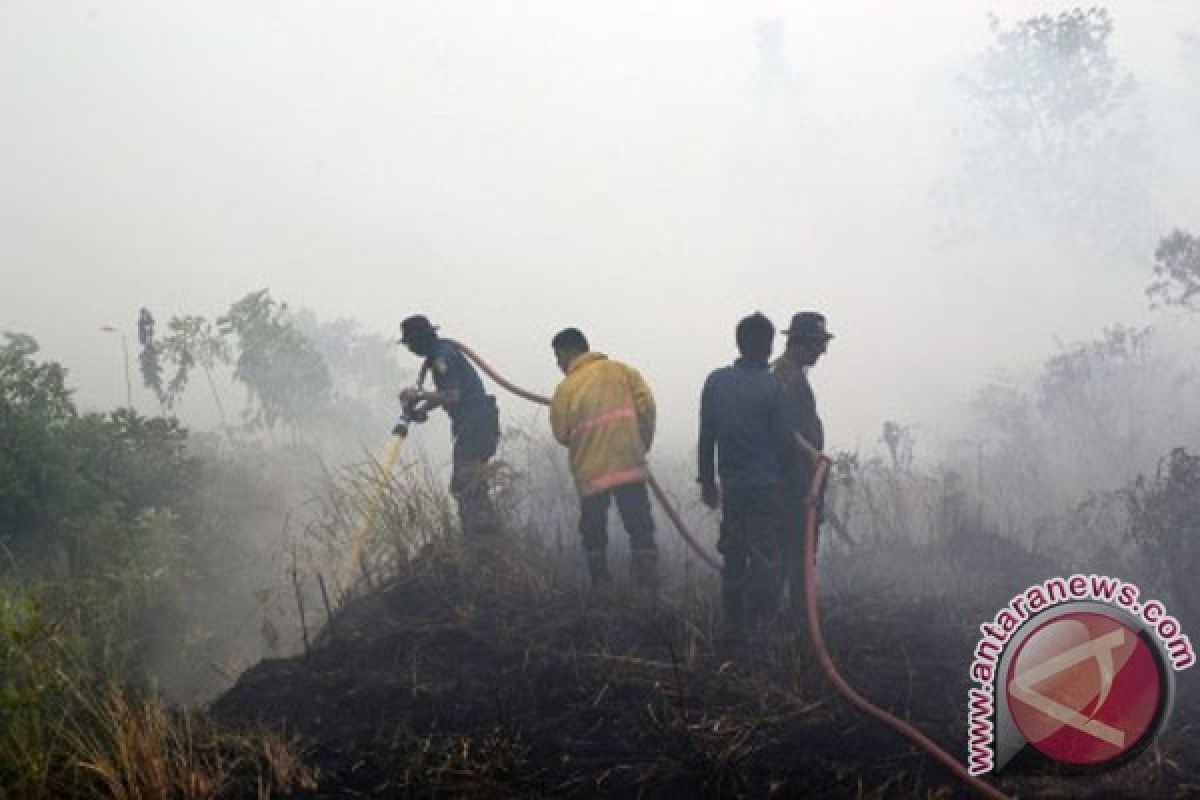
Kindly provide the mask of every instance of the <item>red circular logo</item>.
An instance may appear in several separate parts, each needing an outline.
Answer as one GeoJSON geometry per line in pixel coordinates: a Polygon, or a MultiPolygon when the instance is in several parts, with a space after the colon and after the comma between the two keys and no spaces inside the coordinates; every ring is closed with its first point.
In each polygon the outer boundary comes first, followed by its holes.
{"type": "Polygon", "coordinates": [[[1006,689],[1012,719],[1026,740],[1045,755],[1058,761],[1079,765],[1096,765],[1121,757],[1142,744],[1155,725],[1166,696],[1157,655],[1138,633],[1121,621],[1104,613],[1079,611],[1063,614],[1039,626],[1023,641],[1011,661],[1006,678],[1006,689]]]}

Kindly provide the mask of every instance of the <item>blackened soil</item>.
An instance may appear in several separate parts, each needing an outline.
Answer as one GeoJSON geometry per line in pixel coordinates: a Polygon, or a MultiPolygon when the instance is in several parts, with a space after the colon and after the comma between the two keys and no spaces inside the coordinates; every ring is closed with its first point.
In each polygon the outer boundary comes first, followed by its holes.
{"type": "MultiPolygon", "coordinates": [[[[824,681],[805,638],[786,622],[737,640],[722,635],[716,626],[715,583],[653,603],[619,590],[598,596],[556,578],[554,566],[537,554],[483,554],[440,550],[417,557],[389,586],[344,604],[307,656],[261,662],[213,706],[216,717],[228,726],[282,728],[305,742],[306,760],[320,770],[318,797],[596,797],[970,797],[951,775],[900,736],[847,706],[824,681]]],[[[824,623],[833,656],[851,683],[879,705],[913,723],[958,758],[965,754],[967,671],[979,627],[1004,600],[975,580],[961,592],[902,593],[887,584],[825,597],[824,623]]],[[[1025,797],[1189,797],[1190,785],[1200,786],[1200,758],[1179,706],[1172,727],[1156,749],[1102,778],[1010,778],[1002,787],[1025,797]]]]}

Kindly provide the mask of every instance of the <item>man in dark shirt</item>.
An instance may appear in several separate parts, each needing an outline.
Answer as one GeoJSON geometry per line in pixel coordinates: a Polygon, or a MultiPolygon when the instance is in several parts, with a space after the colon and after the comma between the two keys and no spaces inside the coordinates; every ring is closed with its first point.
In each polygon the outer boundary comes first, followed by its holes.
{"type": "MultiPolygon", "coordinates": [[[[823,426],[817,411],[815,397],[806,373],[826,351],[828,342],[834,336],[827,331],[825,316],[812,311],[795,313],[788,329],[782,332],[787,338],[786,350],[774,366],[774,373],[782,384],[790,418],[796,432],[818,451],[824,448],[823,426]]],[[[785,471],[783,552],[790,610],[796,618],[802,619],[805,601],[804,566],[803,556],[805,517],[804,500],[808,492],[815,465],[807,451],[800,451],[789,461],[785,471]]]]}
{"type": "Polygon", "coordinates": [[[425,412],[442,407],[450,417],[453,437],[453,469],[450,488],[458,506],[464,535],[473,539],[498,533],[499,524],[489,491],[487,462],[496,452],[499,436],[498,413],[495,399],[486,393],[478,373],[459,350],[437,336],[436,329],[425,316],[415,315],[402,320],[402,342],[413,353],[424,358],[421,375],[432,374],[436,391],[426,391],[420,388],[403,390],[400,395],[401,402],[413,405],[416,411],[425,412]]]}
{"type": "Polygon", "coordinates": [[[780,382],[768,369],[775,329],[764,315],[757,313],[740,320],[735,333],[740,356],[733,365],[717,369],[708,376],[701,395],[699,446],[699,480],[705,505],[723,510],[718,548],[724,558],[723,576],[723,604],[727,620],[735,629],[748,621],[761,621],[777,611],[781,571],[781,493],[786,465],[795,449],[780,382]]]}

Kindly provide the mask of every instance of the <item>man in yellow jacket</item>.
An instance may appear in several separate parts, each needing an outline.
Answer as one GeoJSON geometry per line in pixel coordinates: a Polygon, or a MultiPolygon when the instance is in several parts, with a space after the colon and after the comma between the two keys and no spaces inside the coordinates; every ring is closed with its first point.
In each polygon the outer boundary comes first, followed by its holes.
{"type": "Polygon", "coordinates": [[[570,468],[581,500],[580,528],[593,587],[611,582],[606,559],[608,506],[614,498],[631,543],[631,576],[636,583],[652,589],[657,579],[657,550],[647,485],[646,454],[652,443],[655,425],[655,405],[651,391],[637,370],[590,350],[586,337],[577,328],[568,328],[555,335],[552,344],[558,364],[566,376],[556,389],[550,405],[550,423],[556,440],[568,448],[570,468]]]}

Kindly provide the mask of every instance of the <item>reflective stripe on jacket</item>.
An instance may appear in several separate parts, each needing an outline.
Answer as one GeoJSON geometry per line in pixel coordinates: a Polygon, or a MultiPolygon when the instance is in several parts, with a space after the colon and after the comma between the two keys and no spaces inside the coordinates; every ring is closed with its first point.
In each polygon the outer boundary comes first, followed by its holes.
{"type": "Polygon", "coordinates": [[[568,447],[570,468],[580,495],[587,496],[619,485],[646,480],[646,453],[652,443],[655,424],[655,406],[651,391],[637,370],[598,353],[585,353],[573,361],[564,380],[556,388],[550,407],[550,423],[556,440],[568,447]]]}

